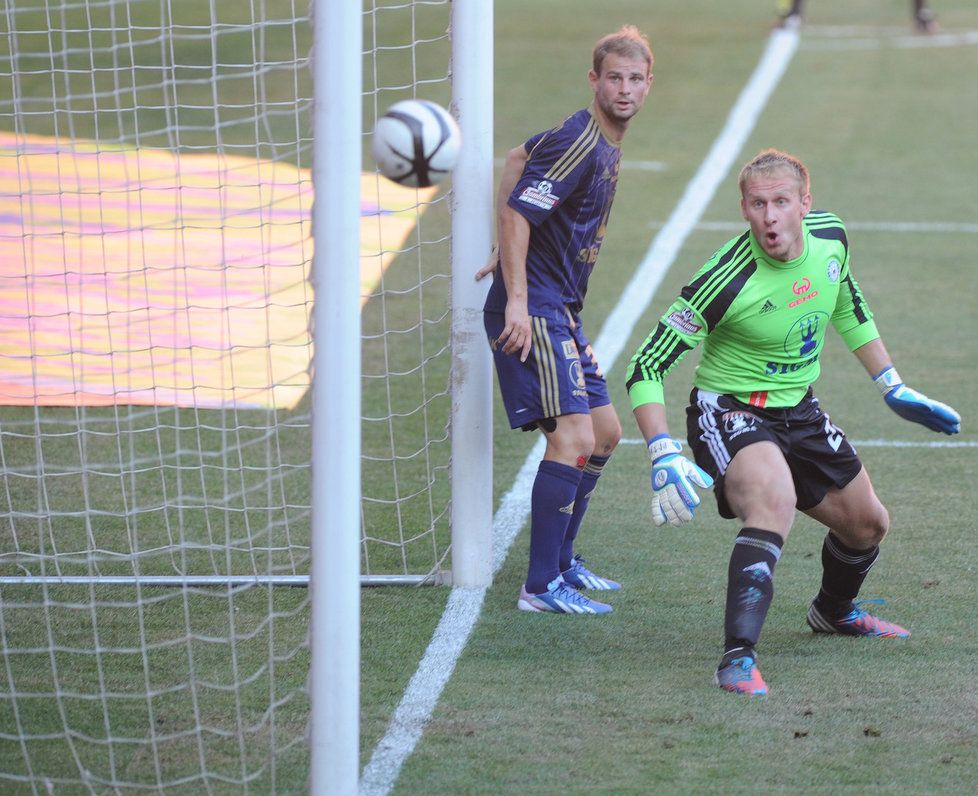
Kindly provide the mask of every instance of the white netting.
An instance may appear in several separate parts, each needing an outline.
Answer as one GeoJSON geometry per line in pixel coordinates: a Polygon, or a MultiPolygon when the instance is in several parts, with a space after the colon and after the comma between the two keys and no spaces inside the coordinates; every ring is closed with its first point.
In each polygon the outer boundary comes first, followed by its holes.
{"type": "MultiPolygon", "coordinates": [[[[310,3],[284,0],[19,0],[0,9],[0,522],[0,788],[36,792],[287,792],[304,790],[307,765],[308,592],[270,584],[305,583],[309,569],[309,435],[312,94],[310,3]]],[[[448,544],[448,211],[444,194],[393,193],[367,162],[363,182],[364,359],[363,570],[368,575],[425,576],[442,568],[448,544]]],[[[364,131],[393,100],[418,94],[448,104],[449,3],[364,3],[364,131]]],[[[336,349],[332,366],[344,367],[344,352],[336,349]]]]}
{"type": "MultiPolygon", "coordinates": [[[[377,250],[387,261],[397,255],[390,268],[366,268],[378,276],[373,284],[365,284],[363,317],[363,483],[364,569],[371,574],[437,572],[445,558],[449,539],[449,391],[449,246],[450,224],[447,193],[432,190],[404,192],[391,206],[403,209],[402,218],[410,226],[407,234],[376,217],[377,250]]],[[[451,96],[449,69],[451,50],[448,32],[450,4],[445,0],[376,3],[365,13],[364,122],[364,149],[369,152],[369,135],[378,116],[397,100],[419,96],[448,106],[451,96]]],[[[393,185],[375,175],[364,188],[364,196],[385,195],[393,185]]]]}

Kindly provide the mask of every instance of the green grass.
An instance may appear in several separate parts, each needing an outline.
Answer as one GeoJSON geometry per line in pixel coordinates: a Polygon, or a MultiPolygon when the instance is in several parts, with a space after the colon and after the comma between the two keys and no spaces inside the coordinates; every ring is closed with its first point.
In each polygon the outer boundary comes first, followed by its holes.
{"type": "Polygon", "coordinates": [[[974,635],[970,632],[973,570],[968,526],[958,518],[972,513],[970,496],[952,488],[935,507],[919,473],[953,470],[964,484],[977,475],[973,452],[898,458],[883,450],[866,452],[865,461],[883,492],[899,491],[916,511],[886,497],[894,510],[894,532],[863,592],[888,599],[880,613],[908,624],[915,634],[907,641],[813,637],[803,619],[818,584],[822,530],[810,520],[796,524],[776,573],[776,596],[758,650],[771,695],[753,700],[720,693],[712,684],[712,672],[719,655],[727,557],[737,527],[704,510],[692,529],[651,529],[645,514],[644,451],[636,445],[618,452],[616,463],[621,476],[605,484],[593,500],[585,550],[606,571],[625,580],[626,589],[610,598],[617,610],[609,617],[581,619],[519,614],[513,605],[525,565],[519,542],[486,601],[483,617],[441,700],[423,740],[404,769],[395,792],[412,793],[424,787],[447,793],[537,792],[664,793],[765,792],[964,793],[978,761],[978,741],[973,724],[974,635]]]}
{"type": "MultiPolygon", "coordinates": [[[[800,518],[777,568],[776,597],[758,650],[771,695],[759,701],[719,693],[710,682],[720,649],[726,563],[737,524],[718,519],[709,498],[691,529],[653,529],[648,519],[647,461],[641,445],[622,445],[604,474],[580,541],[595,569],[625,582],[612,615],[601,619],[531,616],[513,610],[526,564],[527,532],[524,527],[487,596],[482,615],[419,745],[396,781],[395,793],[959,793],[972,791],[978,766],[973,623],[975,449],[863,448],[861,452],[894,526],[863,592],[888,600],[880,613],[912,628],[909,641],[814,638],[803,616],[818,583],[821,528],[800,518]]],[[[48,777],[57,792],[80,792],[76,759],[103,780],[153,785],[209,770],[214,777],[175,785],[173,793],[241,792],[233,780],[248,776],[252,793],[303,792],[309,760],[305,749],[308,593],[294,589],[187,590],[3,587],[0,598],[0,770],[6,790],[31,793],[21,776],[48,777]]],[[[284,505],[274,513],[245,511],[265,489],[268,447],[250,444],[269,420],[263,413],[167,410],[120,421],[112,411],[0,409],[7,501],[36,518],[13,538],[5,524],[1,550],[84,549],[88,527],[82,518],[52,526],[49,508],[66,515],[78,508],[83,487],[107,508],[94,525],[106,545],[128,544],[127,510],[149,507],[137,525],[140,549],[150,550],[185,520],[166,497],[193,484],[203,497],[178,554],[141,560],[155,574],[199,566],[213,572],[258,564],[260,571],[304,569],[308,529],[308,402],[287,416],[274,446],[295,469],[274,489],[284,505]],[[105,468],[83,481],[82,454],[102,464],[118,461],[119,450],[172,465],[156,473],[105,468]],[[257,541],[275,552],[247,550],[251,528],[275,528],[257,541]],[[232,449],[234,490],[217,466],[232,449]],[[217,457],[200,462],[184,454],[201,443],[217,457]],[[28,479],[40,453],[51,478],[28,479]],[[86,429],[84,452],[72,427],[86,429]],[[278,548],[286,532],[295,549],[278,548]]],[[[765,45],[775,5],[737,0],[622,0],[611,5],[573,0],[497,1],[494,8],[497,154],[588,103],[589,49],[599,34],[630,21],[649,33],[656,55],[654,88],[624,145],[625,161],[661,161],[662,172],[624,168],[609,231],[589,293],[585,322],[593,341],[630,274],[702,161],[765,45]]],[[[812,168],[816,207],[834,210],[850,222],[974,222],[977,46],[901,48],[891,38],[909,31],[908,3],[854,0],[845,4],[811,3],[812,26],[860,25],[862,39],[884,35],[882,48],[825,49],[825,33],[811,28],[739,160],[771,144],[799,154],[812,168]]],[[[975,233],[853,231],[853,266],[901,372],[911,384],[963,411],[965,440],[974,442],[972,370],[977,289],[969,259],[975,233]]],[[[408,412],[422,387],[447,381],[446,363],[430,358],[447,335],[447,280],[434,277],[415,290],[418,269],[431,276],[448,258],[444,206],[428,211],[419,234],[431,259],[408,252],[385,275],[386,295],[364,308],[364,375],[380,373],[393,356],[401,371],[392,394],[365,379],[365,415],[408,412]],[[427,322],[413,329],[420,307],[427,322]]],[[[362,590],[361,757],[365,763],[380,740],[441,615],[449,590],[391,588],[362,590]]],[[[405,416],[393,443],[381,424],[364,424],[364,487],[375,500],[364,511],[369,534],[391,524],[394,473],[404,491],[435,478],[435,506],[447,505],[446,397],[438,396],[426,416],[405,416]],[[406,457],[423,448],[424,433],[439,440],[429,449],[432,471],[406,457]]],[[[827,348],[818,393],[834,420],[856,440],[933,441],[935,436],[890,414],[855,360],[834,339],[827,348]]],[[[692,271],[726,238],[723,232],[695,231],[621,355],[627,358],[692,271]]],[[[445,73],[443,40],[427,52],[394,51],[376,78],[364,75],[368,93],[399,78],[438,81],[445,73]]],[[[510,432],[496,399],[493,492],[497,500],[508,490],[536,436],[510,432]]],[[[215,141],[206,83],[179,97],[188,147],[205,149],[215,141]]],[[[301,142],[292,159],[308,167],[309,131],[274,111],[262,131],[263,155],[284,156],[283,142],[301,142]]],[[[253,147],[256,130],[243,122],[262,98],[243,80],[222,101],[243,103],[221,132],[229,146],[253,147]]],[[[432,528],[439,551],[447,540],[447,514],[419,498],[402,508],[408,527],[432,528]]],[[[671,427],[680,434],[695,354],[672,373],[666,389],[671,427]]],[[[137,119],[149,145],[167,145],[166,119],[148,86],[137,119]]],[[[96,119],[108,137],[132,135],[122,118],[76,106],[74,134],[90,135],[96,119]]],[[[942,0],[938,12],[946,32],[978,29],[978,12],[965,0],[942,0]]],[[[728,174],[704,220],[738,221],[736,185],[728,174]]],[[[412,23],[392,10],[377,16],[376,30],[383,41],[406,42],[412,23]]],[[[608,375],[627,438],[635,437],[618,361],[608,375]]],[[[438,38],[445,7],[419,7],[418,34],[438,38]]],[[[401,568],[400,554],[383,544],[368,553],[378,567],[401,568]]],[[[221,60],[239,64],[241,42],[230,36],[221,42],[221,60]]],[[[291,58],[292,40],[272,34],[266,52],[291,58]]],[[[201,24],[206,6],[179,9],[180,25],[201,24]]],[[[202,53],[181,53],[186,64],[207,63],[209,42],[202,53]]],[[[48,134],[65,118],[33,119],[48,134]]],[[[273,79],[272,104],[292,87],[273,79]]],[[[70,571],[88,572],[94,563],[81,555],[70,571]]],[[[375,94],[378,107],[400,97],[389,90],[375,94]]],[[[158,6],[130,4],[134,13],[158,14],[158,6]]],[[[291,3],[267,3],[285,19],[291,3]]],[[[309,90],[304,68],[297,73],[304,97],[309,90]]]]}

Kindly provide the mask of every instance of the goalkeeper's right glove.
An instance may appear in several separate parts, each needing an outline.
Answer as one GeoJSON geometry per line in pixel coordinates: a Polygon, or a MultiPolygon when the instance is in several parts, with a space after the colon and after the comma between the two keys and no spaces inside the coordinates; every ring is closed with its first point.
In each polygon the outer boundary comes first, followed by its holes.
{"type": "Polygon", "coordinates": [[[652,518],[657,527],[667,522],[678,527],[692,521],[694,508],[702,501],[693,486],[708,488],[714,484],[711,476],[692,462],[680,455],[682,448],[680,443],[670,438],[668,434],[659,434],[647,442],[652,462],[651,476],[652,494],[652,518]]]}

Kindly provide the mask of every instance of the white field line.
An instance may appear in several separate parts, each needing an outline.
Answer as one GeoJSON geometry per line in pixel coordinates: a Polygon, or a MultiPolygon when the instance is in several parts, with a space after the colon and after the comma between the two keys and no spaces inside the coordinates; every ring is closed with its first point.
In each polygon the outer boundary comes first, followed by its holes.
{"type": "MultiPolygon", "coordinates": [[[[978,223],[962,222],[918,222],[852,221],[845,220],[846,228],[852,231],[895,233],[901,232],[914,233],[974,234],[978,234],[978,223]]],[[[747,230],[747,221],[703,221],[696,225],[696,231],[711,231],[737,233],[747,230]]],[[[657,229],[665,226],[660,222],[650,222],[650,228],[657,229]]]]}
{"type": "MultiPolygon", "coordinates": [[[[659,232],[594,343],[606,372],[611,368],[689,233],[693,230],[746,141],[798,47],[798,32],[777,30],[771,34],[761,59],[737,100],[720,133],[663,229],[659,232]]],[[[446,609],[386,731],[361,775],[360,794],[386,796],[393,786],[406,759],[411,755],[479,616],[486,590],[453,588],[446,609]]],[[[546,445],[542,434],[521,468],[510,491],[502,499],[493,521],[493,574],[499,570],[512,543],[528,517],[533,477],[546,445]]]]}
{"type": "Polygon", "coordinates": [[[622,159],[620,165],[621,169],[628,170],[662,172],[667,170],[668,166],[664,161],[646,160],[636,160],[622,159]]]}
{"type": "Polygon", "coordinates": [[[978,30],[947,31],[924,35],[916,33],[908,33],[905,27],[899,30],[883,28],[878,29],[853,27],[813,26],[803,26],[804,40],[801,46],[803,51],[840,51],[869,50],[889,48],[896,49],[925,49],[958,47],[978,45],[978,30]]]}
{"type": "MultiPolygon", "coordinates": [[[[882,439],[872,439],[868,440],[849,440],[855,448],[901,448],[934,449],[978,448],[978,440],[965,440],[955,441],[945,440],[923,441],[906,441],[882,439]]],[[[620,440],[620,445],[646,445],[645,441],[639,438],[624,438],[620,440]]]]}

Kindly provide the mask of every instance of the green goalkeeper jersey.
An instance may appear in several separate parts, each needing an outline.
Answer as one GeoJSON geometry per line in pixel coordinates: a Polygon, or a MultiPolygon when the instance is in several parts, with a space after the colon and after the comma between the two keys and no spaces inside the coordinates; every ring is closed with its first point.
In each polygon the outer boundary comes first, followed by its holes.
{"type": "Polygon", "coordinates": [[[693,385],[704,390],[729,395],[754,406],[785,407],[797,404],[820,374],[820,358],[830,322],[852,351],[879,337],[870,310],[850,272],[848,240],[843,222],[830,212],[811,211],[804,220],[804,250],[801,256],[785,263],[769,258],[749,230],[726,243],[692,278],[633,357],[628,368],[627,385],[632,407],[663,400],[663,378],[688,351],[702,342],[704,347],[693,385]]]}

